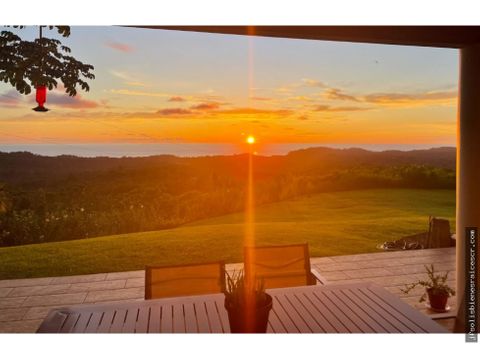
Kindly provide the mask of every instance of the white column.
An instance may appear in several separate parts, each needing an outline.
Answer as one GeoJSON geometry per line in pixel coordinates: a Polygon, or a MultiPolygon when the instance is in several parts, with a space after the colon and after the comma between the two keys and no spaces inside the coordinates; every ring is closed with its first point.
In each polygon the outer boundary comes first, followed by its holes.
{"type": "Polygon", "coordinates": [[[460,49],[460,64],[459,109],[457,125],[457,157],[456,228],[456,239],[457,303],[458,308],[457,317],[457,331],[463,331],[463,327],[465,315],[464,306],[465,272],[465,227],[470,226],[480,228],[480,44],[460,49]]]}

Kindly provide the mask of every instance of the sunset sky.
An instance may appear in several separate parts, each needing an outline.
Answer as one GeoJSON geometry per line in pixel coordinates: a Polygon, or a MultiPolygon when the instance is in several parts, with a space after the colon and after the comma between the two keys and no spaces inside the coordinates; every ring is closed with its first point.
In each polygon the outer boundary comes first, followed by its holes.
{"type": "MultiPolygon", "coordinates": [[[[47,113],[32,112],[34,95],[22,96],[5,83],[0,84],[0,144],[36,143],[243,143],[248,135],[253,134],[259,144],[285,143],[346,144],[410,144],[455,145],[458,72],[458,51],[443,49],[252,37],[116,27],[73,27],[71,37],[64,40],[78,59],[95,66],[95,80],[90,81],[91,91],[72,98],[59,91],[49,92],[46,106],[52,110],[47,113]]],[[[38,28],[29,28],[18,32],[29,38],[36,36],[38,28]]]]}

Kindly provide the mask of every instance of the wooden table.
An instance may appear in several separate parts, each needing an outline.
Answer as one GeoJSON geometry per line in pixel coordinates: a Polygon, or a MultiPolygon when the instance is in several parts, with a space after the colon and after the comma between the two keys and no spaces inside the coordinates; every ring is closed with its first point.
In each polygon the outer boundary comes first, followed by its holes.
{"type": "MultiPolygon", "coordinates": [[[[386,290],[371,283],[342,285],[308,286],[267,290],[273,296],[273,307],[269,317],[268,332],[275,333],[443,333],[448,332],[428,317],[414,309],[386,290]]],[[[227,312],[224,308],[224,294],[214,294],[212,295],[186,297],[96,305],[81,305],[52,310],[37,330],[41,333],[226,333],[230,332],[227,312]]]]}

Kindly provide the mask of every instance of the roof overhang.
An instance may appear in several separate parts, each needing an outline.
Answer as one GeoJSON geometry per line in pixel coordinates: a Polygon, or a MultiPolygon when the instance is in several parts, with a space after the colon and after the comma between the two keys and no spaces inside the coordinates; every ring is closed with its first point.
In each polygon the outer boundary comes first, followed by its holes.
{"type": "Polygon", "coordinates": [[[336,41],[371,43],[383,44],[456,48],[466,47],[480,43],[480,26],[136,26],[138,27],[155,29],[187,31],[224,34],[257,36],[302,39],[336,41]]]}

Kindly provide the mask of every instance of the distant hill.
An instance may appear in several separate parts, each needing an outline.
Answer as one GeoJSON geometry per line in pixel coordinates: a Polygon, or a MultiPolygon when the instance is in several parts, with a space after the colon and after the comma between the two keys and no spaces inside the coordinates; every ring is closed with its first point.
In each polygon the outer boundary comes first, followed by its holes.
{"type": "Polygon", "coordinates": [[[366,165],[375,166],[416,165],[424,165],[445,168],[455,170],[456,150],[454,147],[445,147],[433,148],[425,150],[416,150],[406,151],[392,150],[376,152],[357,148],[341,149],[336,149],[320,147],[291,152],[287,155],[285,161],[291,165],[296,164],[303,169],[324,168],[341,168],[366,165]]]}
{"type": "MultiPolygon", "coordinates": [[[[46,157],[24,152],[0,153],[0,246],[7,246],[75,239],[99,236],[173,228],[194,221],[241,211],[245,208],[249,154],[226,156],[208,156],[189,158],[166,156],[111,158],[106,157],[86,158],[71,156],[46,157]]],[[[374,152],[360,149],[334,149],[321,147],[295,151],[283,156],[253,156],[254,197],[255,205],[279,202],[306,195],[336,191],[378,189],[455,189],[455,148],[436,148],[427,150],[374,152]]]]}
{"type": "MultiPolygon", "coordinates": [[[[247,169],[247,155],[215,156],[206,156],[190,158],[165,155],[142,157],[134,157],[112,158],[107,157],[85,158],[67,155],[53,157],[36,155],[26,152],[16,152],[10,153],[0,152],[0,181],[14,183],[53,181],[57,181],[74,174],[83,173],[118,171],[139,171],[147,169],[161,171],[196,171],[200,173],[213,171],[238,177],[244,176],[247,169]]],[[[419,165],[436,167],[455,170],[456,149],[452,147],[442,147],[423,150],[399,151],[395,150],[376,152],[356,148],[344,149],[336,149],[324,147],[316,147],[291,152],[287,155],[275,156],[255,156],[255,171],[260,177],[271,176],[289,172],[302,173],[308,173],[325,172],[359,166],[378,166],[419,165]]]]}

